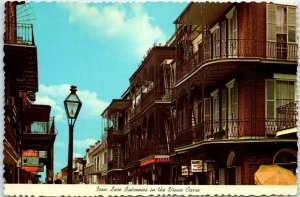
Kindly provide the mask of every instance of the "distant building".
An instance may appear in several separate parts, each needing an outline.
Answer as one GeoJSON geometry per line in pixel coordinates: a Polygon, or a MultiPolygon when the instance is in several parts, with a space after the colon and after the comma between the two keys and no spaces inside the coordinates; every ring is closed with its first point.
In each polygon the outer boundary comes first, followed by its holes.
{"type": "Polygon", "coordinates": [[[63,184],[67,184],[68,169],[68,166],[67,166],[62,169],[61,170],[62,182],[63,184]]]}
{"type": "Polygon", "coordinates": [[[84,158],[82,157],[76,157],[74,160],[73,176],[73,183],[77,184],[78,183],[83,183],[83,164],[82,162],[84,158]]]}
{"type": "Polygon", "coordinates": [[[85,179],[87,184],[105,184],[107,179],[107,142],[105,137],[101,140],[103,141],[98,141],[93,145],[89,147],[86,151],[86,155],[85,156],[86,160],[85,175],[85,179]]]}

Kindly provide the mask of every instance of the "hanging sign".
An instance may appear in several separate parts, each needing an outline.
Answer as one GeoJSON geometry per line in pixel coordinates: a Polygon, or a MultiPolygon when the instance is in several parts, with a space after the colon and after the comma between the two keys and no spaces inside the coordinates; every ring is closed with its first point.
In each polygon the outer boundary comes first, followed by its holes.
{"type": "Polygon", "coordinates": [[[47,151],[39,151],[39,158],[45,158],[46,160],[47,156],[47,151]]]}
{"type": "Polygon", "coordinates": [[[193,175],[193,174],[189,168],[189,166],[181,166],[181,170],[182,176],[184,176],[193,175]]]}
{"type": "Polygon", "coordinates": [[[26,156],[28,157],[22,157],[22,161],[21,165],[24,166],[39,166],[39,157],[30,157],[26,156]]]}
{"type": "Polygon", "coordinates": [[[191,160],[191,171],[194,172],[206,172],[207,170],[207,163],[205,162],[202,161],[204,160],[191,160]]]}
{"type": "Polygon", "coordinates": [[[31,149],[24,151],[22,151],[21,164],[21,169],[22,169],[29,172],[38,172],[40,169],[39,156],[39,152],[31,149]]]}
{"type": "Polygon", "coordinates": [[[22,151],[22,157],[25,156],[25,157],[28,156],[35,157],[39,157],[39,152],[31,149],[24,151],[22,151]]]}
{"type": "Polygon", "coordinates": [[[202,160],[191,160],[191,171],[194,172],[202,172],[202,167],[203,163],[202,160]]]}

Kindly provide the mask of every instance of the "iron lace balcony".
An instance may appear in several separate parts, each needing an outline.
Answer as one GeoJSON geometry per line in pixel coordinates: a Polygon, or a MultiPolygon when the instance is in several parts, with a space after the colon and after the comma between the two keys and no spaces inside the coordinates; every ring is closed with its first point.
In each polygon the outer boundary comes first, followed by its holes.
{"type": "Polygon", "coordinates": [[[175,147],[179,147],[195,143],[204,141],[221,140],[228,140],[235,139],[233,140],[244,139],[256,139],[271,138],[275,138],[277,131],[284,129],[291,128],[296,126],[296,119],[284,119],[279,118],[275,119],[253,119],[255,120],[247,119],[235,119],[224,121],[207,121],[201,124],[198,124],[190,128],[183,130],[179,130],[176,135],[175,143],[175,147]]]}
{"type": "Polygon", "coordinates": [[[185,59],[187,60],[180,59],[177,62],[177,80],[181,79],[182,77],[191,72],[196,68],[207,62],[217,60],[240,59],[241,61],[244,59],[255,58],[271,60],[288,61],[297,61],[298,57],[297,58],[298,44],[296,43],[285,43],[262,41],[256,41],[249,39],[227,39],[223,40],[219,40],[208,42],[204,42],[199,45],[198,51],[193,54],[190,59],[185,59]]]}
{"type": "Polygon", "coordinates": [[[34,134],[55,134],[54,123],[54,117],[50,117],[49,119],[50,120],[45,122],[39,121],[33,121],[30,126],[29,133],[34,134]]]}
{"type": "Polygon", "coordinates": [[[6,30],[5,28],[4,43],[7,44],[28,45],[35,45],[33,29],[33,25],[32,24],[28,24],[18,23],[17,24],[13,23],[6,23],[5,26],[6,30]]]}

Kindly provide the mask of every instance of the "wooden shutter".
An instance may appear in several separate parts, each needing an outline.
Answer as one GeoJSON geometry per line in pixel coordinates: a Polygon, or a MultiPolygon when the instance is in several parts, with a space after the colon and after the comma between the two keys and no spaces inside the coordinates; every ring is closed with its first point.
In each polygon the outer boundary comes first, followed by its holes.
{"type": "Polygon", "coordinates": [[[238,119],[238,85],[236,82],[233,88],[233,94],[232,99],[233,103],[232,106],[233,112],[232,110],[234,117],[232,118],[237,119],[238,119]]]}
{"type": "Polygon", "coordinates": [[[232,23],[233,27],[233,33],[232,31],[233,35],[233,39],[238,39],[238,24],[237,15],[237,11],[238,10],[234,9],[233,14],[233,22],[232,20],[233,24],[232,23]]]}
{"type": "Polygon", "coordinates": [[[226,35],[226,18],[221,24],[221,49],[222,57],[226,56],[227,54],[226,39],[227,38],[226,35]]]}
{"type": "Polygon", "coordinates": [[[267,18],[266,16],[267,24],[267,41],[276,41],[276,6],[272,4],[268,4],[266,8],[267,18]]]}
{"type": "Polygon", "coordinates": [[[204,120],[206,121],[210,121],[211,119],[211,105],[210,98],[205,98],[204,101],[204,120]]]}
{"type": "Polygon", "coordinates": [[[267,79],[265,83],[265,89],[266,87],[265,94],[265,114],[266,112],[265,116],[267,119],[271,119],[275,118],[275,80],[269,79],[267,79]]]}
{"type": "Polygon", "coordinates": [[[222,92],[222,109],[221,114],[222,112],[221,116],[222,120],[221,119],[222,123],[222,129],[226,130],[224,129],[226,129],[227,113],[227,89],[223,89],[222,92]]]}
{"type": "Polygon", "coordinates": [[[296,29],[296,8],[292,7],[288,7],[287,10],[287,16],[288,16],[287,18],[288,22],[287,20],[288,28],[288,42],[293,42],[295,43],[297,38],[296,33],[297,32],[296,29]]]}

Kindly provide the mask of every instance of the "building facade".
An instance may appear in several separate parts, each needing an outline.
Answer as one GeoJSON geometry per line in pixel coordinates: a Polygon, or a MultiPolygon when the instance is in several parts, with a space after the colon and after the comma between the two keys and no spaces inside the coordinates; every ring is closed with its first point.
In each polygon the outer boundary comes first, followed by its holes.
{"type": "Polygon", "coordinates": [[[297,166],[296,103],[297,40],[296,25],[296,6],[261,3],[207,3],[190,3],[175,21],[176,32],[165,46],[155,46],[149,50],[145,58],[130,79],[130,86],[120,99],[114,99],[101,116],[107,121],[106,129],[108,142],[108,170],[112,174],[109,183],[142,184],[214,184],[242,185],[254,184],[254,174],[260,165],[277,164],[295,172],[297,166]]]}
{"type": "Polygon", "coordinates": [[[85,183],[88,184],[105,184],[107,181],[107,176],[108,170],[107,165],[108,167],[107,158],[107,142],[105,136],[104,136],[102,140],[103,141],[98,141],[93,145],[89,147],[86,151],[86,156],[85,154],[86,161],[86,165],[84,169],[85,183]]]}
{"type": "Polygon", "coordinates": [[[296,76],[297,64],[296,7],[292,6],[258,3],[191,3],[175,22],[177,29],[174,44],[177,48],[176,59],[176,73],[175,77],[173,102],[175,116],[174,121],[175,128],[173,162],[173,180],[175,184],[254,184],[254,174],[260,165],[273,164],[279,164],[295,172],[297,157],[297,139],[295,131],[287,135],[277,135],[283,130],[296,128],[296,76]],[[183,173],[183,166],[193,166],[191,162],[197,162],[202,166],[189,173],[183,173]]]}
{"type": "Polygon", "coordinates": [[[4,142],[4,177],[6,183],[28,183],[35,182],[36,173],[42,171],[46,165],[47,182],[52,184],[53,170],[53,146],[56,134],[55,130],[54,117],[50,117],[51,106],[34,104],[35,99],[35,95],[38,90],[38,73],[37,50],[34,40],[33,28],[32,24],[21,22],[18,19],[18,14],[25,2],[5,2],[5,22],[4,45],[4,66],[5,78],[4,82],[5,86],[4,98],[5,102],[4,109],[5,113],[4,120],[5,125],[4,142]],[[29,152],[38,158],[34,163],[28,164],[21,158],[25,158],[29,152]]]}

